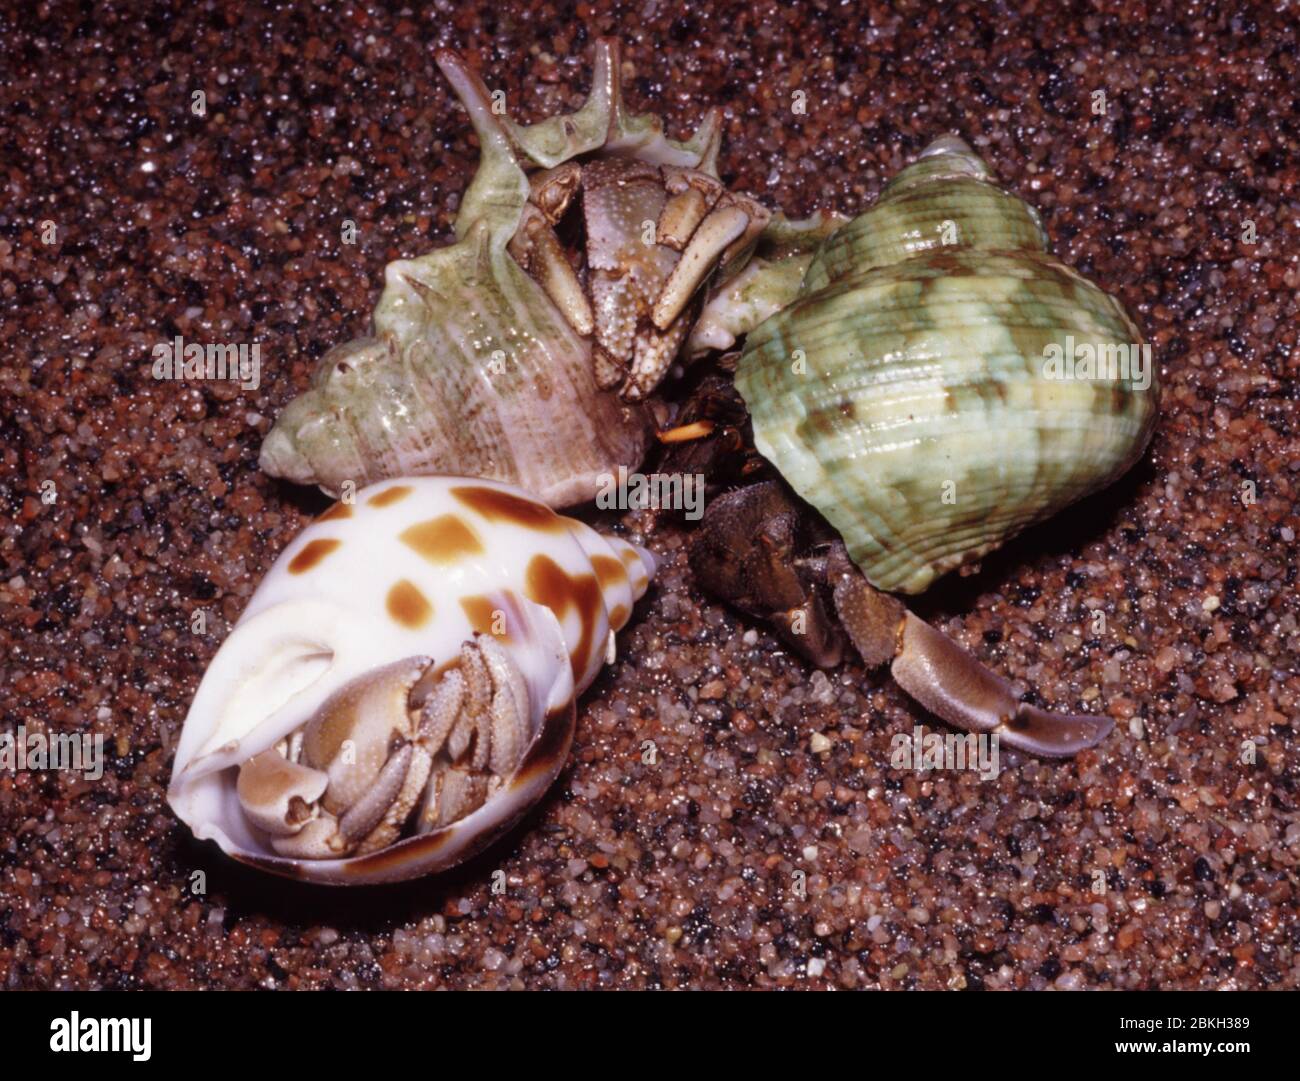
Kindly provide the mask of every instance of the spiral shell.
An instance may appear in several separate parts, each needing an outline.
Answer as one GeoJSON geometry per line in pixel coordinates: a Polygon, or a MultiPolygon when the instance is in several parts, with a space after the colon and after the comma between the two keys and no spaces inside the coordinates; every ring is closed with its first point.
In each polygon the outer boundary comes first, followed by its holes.
{"type": "Polygon", "coordinates": [[[796,301],[761,324],[749,335],[735,380],[753,418],[755,444],[798,492],[839,530],[855,563],[879,588],[916,594],[945,572],[992,551],[1023,529],[1111,482],[1134,463],[1152,434],[1159,392],[1149,350],[1122,305],[1047,252],[1047,238],[1035,210],[991,182],[987,167],[960,139],[945,136],[886,187],[876,205],[822,243],[810,265],[796,301]]]}
{"type": "Polygon", "coordinates": [[[479,480],[438,477],[400,479],[363,489],[351,503],[338,503],[298,536],[273,565],[204,675],[181,732],[168,799],[199,839],[214,839],[227,854],[274,873],[337,885],[390,881],[429,873],[467,859],[511,826],[546,791],[566,760],[574,724],[576,696],[594,680],[655,567],[649,553],[554,512],[517,488],[479,480]]]}

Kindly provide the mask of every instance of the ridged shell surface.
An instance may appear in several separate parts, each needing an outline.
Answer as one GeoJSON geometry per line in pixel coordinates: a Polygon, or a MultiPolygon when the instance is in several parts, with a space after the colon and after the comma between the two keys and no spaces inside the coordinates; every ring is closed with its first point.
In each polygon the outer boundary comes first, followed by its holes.
{"type": "Polygon", "coordinates": [[[985,163],[953,140],[941,139],[932,144],[920,160],[886,185],[876,205],[830,236],[819,248],[801,286],[805,295],[817,291],[833,281],[882,266],[891,265],[933,249],[952,246],[1007,251],[1048,251],[1048,239],[1037,212],[1022,200],[996,186],[985,163]]]}
{"type": "Polygon", "coordinates": [[[828,240],[813,261],[798,300],[757,327],[748,339],[735,381],[753,417],[756,445],[803,498],[813,504],[841,533],[853,559],[877,587],[909,593],[922,592],[937,576],[993,550],[1024,528],[1112,481],[1133,464],[1149,438],[1157,408],[1156,372],[1114,367],[1100,376],[1065,377],[1048,362],[1057,355],[1119,357],[1115,347],[1140,346],[1140,333],[1118,302],[1046,252],[1037,216],[1022,202],[991,185],[983,164],[958,140],[944,139],[886,189],[877,205],[828,240]]]}

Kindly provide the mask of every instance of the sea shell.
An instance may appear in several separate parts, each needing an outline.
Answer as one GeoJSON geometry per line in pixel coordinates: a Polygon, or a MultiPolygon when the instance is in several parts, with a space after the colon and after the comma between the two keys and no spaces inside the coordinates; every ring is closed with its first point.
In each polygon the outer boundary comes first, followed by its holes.
{"type": "Polygon", "coordinates": [[[916,594],[945,572],[989,552],[1023,529],[1111,482],[1135,462],[1150,437],[1158,408],[1157,374],[1134,323],[1118,302],[1046,252],[1047,239],[1034,209],[992,183],[986,165],[959,139],[945,136],[886,187],[876,205],[826,240],[811,262],[797,299],[749,333],[735,379],[753,419],[755,444],[799,494],[821,512],[841,534],[854,561],[878,588],[916,594]],[[1104,373],[1066,365],[1089,351],[1116,364],[1104,373]],[[1119,366],[1131,346],[1133,366],[1119,366]]]}
{"type": "Polygon", "coordinates": [[[653,573],[653,558],[641,549],[563,517],[516,488],[479,480],[439,477],[398,479],[361,490],[352,503],[338,503],[297,537],[271,568],[201,682],[181,733],[168,800],[198,838],[215,840],[230,856],[276,873],[339,885],[389,881],[426,874],[465,860],[510,827],[548,788],[566,759],[574,725],[576,696],[592,682],[653,573]]]}
{"type": "Polygon", "coordinates": [[[370,335],[333,348],[321,358],[310,388],[286,407],[262,445],[261,464],[268,473],[339,494],[347,481],[358,487],[389,476],[461,473],[516,483],[557,507],[593,499],[604,475],[640,465],[649,439],[648,409],[628,402],[644,398],[666,371],[690,327],[695,293],[719,262],[738,272],[772,215],[746,196],[726,192],[716,177],[721,115],[713,109],[689,142],[667,139],[658,117],[629,114],[622,105],[617,43],[602,39],[596,48],[592,91],[580,111],[526,126],[508,119],[480,80],[455,53],[440,51],[437,62],[467,110],[480,144],[481,161],[455,218],[456,243],[419,257],[389,263],[370,335]],[[583,189],[587,258],[576,271],[553,231],[579,189],[583,189]],[[659,217],[658,239],[643,240],[645,213],[659,217]],[[625,381],[623,400],[606,389],[625,381]]]}

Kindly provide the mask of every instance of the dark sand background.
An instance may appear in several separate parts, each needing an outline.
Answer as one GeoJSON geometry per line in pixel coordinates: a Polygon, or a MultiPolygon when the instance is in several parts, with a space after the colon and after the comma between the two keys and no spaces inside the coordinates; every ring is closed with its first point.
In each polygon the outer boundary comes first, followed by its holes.
{"type": "Polygon", "coordinates": [[[1270,15],[1270,4],[715,4],[440,4],[423,13],[375,5],[306,6],[8,3],[0,19],[0,729],[103,734],[106,775],[0,772],[0,987],[480,987],[1293,988],[1300,984],[1297,612],[1297,291],[1300,287],[1300,73],[1296,10],[1270,15]],[[727,110],[724,179],[792,212],[861,209],[933,136],[954,129],[975,143],[1001,178],[1040,208],[1061,257],[1123,298],[1149,337],[1164,372],[1164,411],[1149,455],[1122,482],[988,559],[979,575],[942,582],[918,609],[1048,705],[1110,713],[1118,727],[1100,749],[1059,765],[1005,756],[999,778],[892,771],[890,738],[929,720],[882,676],[853,667],[817,674],[692,588],[678,531],[663,522],[647,540],[666,565],[609,670],[583,701],[571,766],[527,823],[477,861],[450,876],[389,889],[326,891],[265,878],[192,841],[163,801],[174,741],[201,673],[265,569],[325,500],[267,479],[255,466],[261,436],[328,346],[364,331],[386,262],[441,243],[477,160],[468,124],[432,63],[436,46],[463,48],[524,120],[576,107],[588,86],[591,41],[601,33],[624,40],[628,97],[684,136],[713,103],[727,110]],[[153,381],[148,351],[178,333],[193,341],[260,341],[265,365],[259,390],[153,381]],[[343,218],[361,227],[355,247],[339,243],[343,218]],[[493,870],[507,872],[507,895],[491,895],[493,870]],[[189,112],[197,89],[207,93],[207,118],[189,112]],[[658,765],[641,764],[645,739],[658,744],[658,765]],[[190,633],[196,610],[209,613],[207,635],[190,633]],[[1106,613],[1107,634],[1091,634],[1091,611],[1106,613]],[[1096,89],[1108,95],[1104,118],[1089,110],[1096,89]],[[189,892],[194,871],[206,872],[206,896],[189,892]]]}

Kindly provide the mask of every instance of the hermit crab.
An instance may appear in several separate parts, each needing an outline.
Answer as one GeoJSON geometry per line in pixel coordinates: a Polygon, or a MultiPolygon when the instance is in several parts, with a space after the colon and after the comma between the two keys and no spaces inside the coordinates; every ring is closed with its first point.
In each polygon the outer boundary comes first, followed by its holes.
{"type": "MultiPolygon", "coordinates": [[[[690,141],[666,139],[660,119],[624,110],[617,42],[597,42],[592,89],[580,111],[529,125],[513,122],[462,58],[444,49],[436,60],[466,109],[480,144],[481,162],[455,219],[456,242],[420,257],[389,263],[370,335],[332,348],[320,360],[310,389],[288,405],[262,444],[261,465],[268,473],[338,494],[345,482],[366,484],[394,475],[462,472],[519,484],[555,507],[593,499],[602,474],[639,465],[647,448],[650,416],[644,403],[668,370],[696,321],[706,284],[739,275],[761,244],[760,268],[797,255],[781,282],[795,288],[810,257],[810,240],[835,219],[820,215],[808,223],[788,223],[745,194],[728,191],[717,176],[721,113],[711,109],[690,141]]],[[[752,275],[736,282],[745,296],[743,322],[768,314],[768,285],[753,296],[752,275]]],[[[697,341],[728,334],[730,324],[709,320],[697,341]]]]}
{"type": "MultiPolygon", "coordinates": [[[[669,469],[718,463],[717,443],[740,451],[747,412],[754,445],[779,476],[728,492],[710,504],[691,550],[697,580],[744,611],[772,619],[788,642],[817,665],[838,664],[846,637],[869,665],[889,663],[897,682],[928,709],[961,728],[998,733],[1007,744],[1043,755],[1070,755],[1103,739],[1113,724],[1107,717],[1051,714],[1016,699],[1008,684],[884,592],[919,593],[946,572],[983,556],[1017,533],[1114,480],[1139,458],[1154,427],[1159,393],[1148,347],[1119,303],[1047,253],[1046,235],[1034,209],[993,182],[986,166],[960,138],[940,138],[885,188],[875,206],[821,242],[791,300],[749,332],[735,366],[735,398],[714,386],[706,410],[687,408],[677,432],[708,433],[713,446],[670,451],[669,469]]],[[[739,324],[724,296],[711,300],[717,325],[739,324]]]]}
{"type": "Polygon", "coordinates": [[[199,839],[214,839],[230,856],[278,874],[333,884],[386,882],[423,875],[461,862],[502,834],[542,796],[565,762],[575,723],[575,699],[595,678],[655,569],[648,552],[558,514],[517,488],[475,478],[403,478],[365,488],[324,513],[280,555],[205,673],[182,730],[167,798],[199,839]]]}

